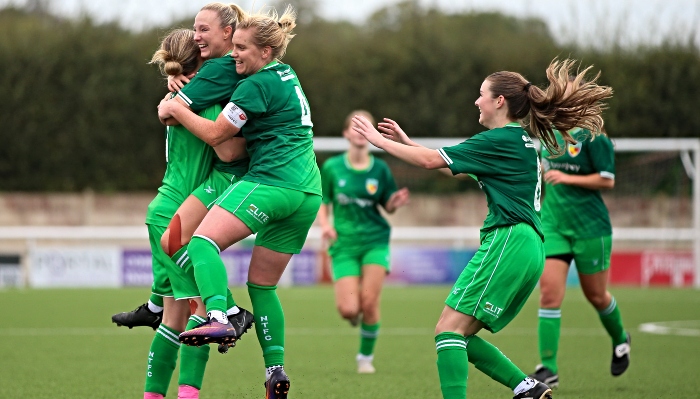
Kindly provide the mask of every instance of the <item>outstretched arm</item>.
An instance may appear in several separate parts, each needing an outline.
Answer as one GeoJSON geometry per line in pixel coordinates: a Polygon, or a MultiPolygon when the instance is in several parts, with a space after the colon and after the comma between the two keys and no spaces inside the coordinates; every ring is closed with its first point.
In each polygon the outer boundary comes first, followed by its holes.
{"type": "Polygon", "coordinates": [[[370,143],[392,155],[410,164],[426,169],[437,169],[447,167],[447,163],[439,154],[437,150],[429,149],[419,145],[411,146],[387,139],[380,133],[374,127],[365,117],[356,115],[352,118],[353,124],[353,129],[364,136],[370,143]]]}

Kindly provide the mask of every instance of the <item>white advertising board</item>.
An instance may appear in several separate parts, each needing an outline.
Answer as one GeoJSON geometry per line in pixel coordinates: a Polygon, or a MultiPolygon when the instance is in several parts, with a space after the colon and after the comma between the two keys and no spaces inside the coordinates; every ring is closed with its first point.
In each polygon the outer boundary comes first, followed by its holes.
{"type": "Polygon", "coordinates": [[[40,288],[69,287],[121,287],[121,247],[93,247],[36,247],[30,250],[29,283],[31,287],[40,288]]]}

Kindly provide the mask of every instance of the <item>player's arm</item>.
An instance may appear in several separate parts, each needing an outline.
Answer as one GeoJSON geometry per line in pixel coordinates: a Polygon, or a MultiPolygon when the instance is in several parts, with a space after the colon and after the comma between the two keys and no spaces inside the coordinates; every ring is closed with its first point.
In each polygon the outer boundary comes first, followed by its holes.
{"type": "Polygon", "coordinates": [[[546,182],[553,185],[562,184],[577,186],[591,190],[597,190],[610,189],[614,188],[615,181],[613,177],[599,173],[595,173],[587,175],[575,175],[567,174],[561,171],[552,169],[548,171],[543,175],[546,182]]]}
{"type": "Polygon", "coordinates": [[[246,141],[243,137],[239,135],[228,140],[224,142],[218,146],[214,147],[215,152],[218,158],[224,162],[231,162],[237,160],[246,158],[249,156],[247,152],[246,145],[246,141]]]}
{"type": "Polygon", "coordinates": [[[364,136],[370,143],[392,155],[410,164],[426,169],[437,169],[447,167],[447,162],[442,158],[437,150],[433,150],[419,145],[412,146],[400,143],[387,138],[377,131],[369,121],[364,116],[355,116],[353,119],[353,129],[364,136]]]}
{"type": "Polygon", "coordinates": [[[319,223],[322,233],[322,241],[325,247],[325,242],[334,242],[337,238],[337,233],[333,226],[331,225],[330,220],[330,212],[332,207],[331,203],[322,203],[319,209],[318,214],[318,219],[319,223]]]}
{"type": "Polygon", "coordinates": [[[162,101],[159,107],[159,118],[164,119],[172,117],[178,121],[188,130],[193,134],[211,146],[216,147],[235,136],[241,129],[246,121],[245,115],[242,110],[230,102],[214,122],[194,113],[178,101],[162,101]]]}
{"type": "MultiPolygon", "coordinates": [[[[161,105],[165,101],[176,101],[188,110],[191,111],[191,109],[180,97],[175,97],[171,98],[171,94],[169,92],[161,102],[161,105]]],[[[161,123],[167,126],[173,126],[180,125],[180,122],[173,117],[161,118],[159,112],[159,119],[161,123]]],[[[157,108],[160,109],[160,104],[157,108]]]]}

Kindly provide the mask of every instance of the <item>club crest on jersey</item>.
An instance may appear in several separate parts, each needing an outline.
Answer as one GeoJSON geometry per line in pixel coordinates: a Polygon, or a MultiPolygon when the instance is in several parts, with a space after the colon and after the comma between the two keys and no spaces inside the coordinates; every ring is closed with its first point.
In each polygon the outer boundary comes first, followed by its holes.
{"type": "Polygon", "coordinates": [[[374,195],[377,192],[378,188],[378,179],[369,178],[366,180],[366,184],[365,186],[367,191],[370,195],[374,195]]]}
{"type": "Polygon", "coordinates": [[[582,142],[580,140],[579,142],[574,145],[575,144],[567,144],[567,151],[570,157],[575,157],[580,154],[582,146],[582,142]]]}

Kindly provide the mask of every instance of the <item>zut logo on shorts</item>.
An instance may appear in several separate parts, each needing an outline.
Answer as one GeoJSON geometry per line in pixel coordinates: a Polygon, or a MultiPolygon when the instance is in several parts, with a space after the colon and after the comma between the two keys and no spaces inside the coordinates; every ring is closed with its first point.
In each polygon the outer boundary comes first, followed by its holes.
{"type": "Polygon", "coordinates": [[[247,212],[250,214],[259,222],[264,224],[268,221],[269,217],[269,216],[260,210],[256,205],[252,204],[248,206],[247,212]]]}

